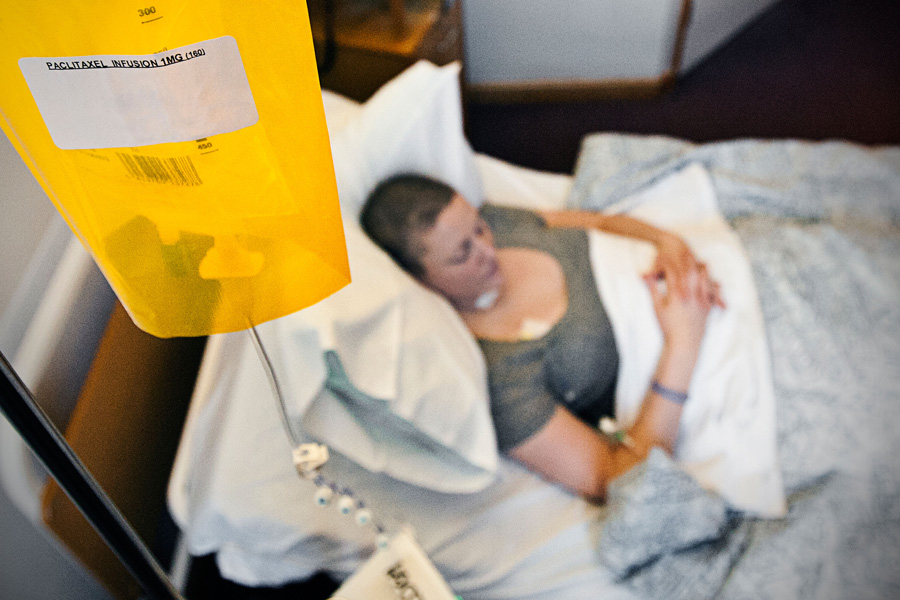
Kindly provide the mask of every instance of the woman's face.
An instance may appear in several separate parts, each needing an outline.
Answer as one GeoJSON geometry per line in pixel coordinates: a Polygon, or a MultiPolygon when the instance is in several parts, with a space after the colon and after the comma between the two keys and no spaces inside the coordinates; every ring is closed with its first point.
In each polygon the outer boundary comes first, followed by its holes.
{"type": "Polygon", "coordinates": [[[502,282],[502,275],[499,268],[491,231],[476,209],[457,193],[453,199],[439,214],[434,226],[422,233],[418,240],[422,248],[420,261],[424,269],[422,280],[426,285],[444,295],[459,309],[468,310],[475,308],[475,302],[481,295],[498,290],[502,282]]]}

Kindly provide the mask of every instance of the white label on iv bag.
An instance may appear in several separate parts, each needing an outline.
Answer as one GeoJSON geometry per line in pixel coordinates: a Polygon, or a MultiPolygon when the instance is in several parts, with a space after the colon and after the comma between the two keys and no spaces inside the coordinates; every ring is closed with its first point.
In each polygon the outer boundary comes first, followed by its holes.
{"type": "Polygon", "coordinates": [[[255,124],[259,117],[235,38],[226,36],[150,55],[102,55],[58,58],[30,57],[19,59],[19,65],[54,143],[64,150],[128,147],[193,140],[238,130],[255,124]]]}

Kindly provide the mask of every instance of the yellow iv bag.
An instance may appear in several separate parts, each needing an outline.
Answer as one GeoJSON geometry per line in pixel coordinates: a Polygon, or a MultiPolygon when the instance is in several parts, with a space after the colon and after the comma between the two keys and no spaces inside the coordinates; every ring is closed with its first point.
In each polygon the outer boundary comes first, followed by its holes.
{"type": "Polygon", "coordinates": [[[51,0],[39,2],[5,2],[0,15],[0,125],[50,198],[97,262],[137,326],[159,337],[204,335],[238,330],[305,308],[336,291],[351,281],[306,4],[296,0],[146,0],[144,4],[120,1],[51,0]]]}

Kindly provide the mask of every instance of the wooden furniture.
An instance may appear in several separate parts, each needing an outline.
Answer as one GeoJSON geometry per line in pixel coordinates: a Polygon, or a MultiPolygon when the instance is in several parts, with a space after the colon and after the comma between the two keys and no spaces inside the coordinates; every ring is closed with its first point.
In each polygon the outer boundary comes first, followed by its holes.
{"type": "Polygon", "coordinates": [[[322,87],[344,95],[358,101],[365,101],[382,85],[419,59],[426,59],[440,66],[462,58],[460,8],[462,0],[455,0],[449,4],[444,0],[312,0],[308,3],[313,34],[320,66],[322,87]],[[328,45],[330,36],[327,28],[329,3],[333,12],[333,60],[329,66],[328,45]]]}
{"type": "MultiPolygon", "coordinates": [[[[206,338],[159,339],[140,331],[117,302],[65,432],[69,444],[138,535],[149,547],[153,546],[165,503],[167,484],[206,338]]],[[[42,515],[45,524],[84,566],[90,570],[115,599],[141,598],[141,590],[126,569],[54,480],[49,479],[42,500],[42,515]]]]}

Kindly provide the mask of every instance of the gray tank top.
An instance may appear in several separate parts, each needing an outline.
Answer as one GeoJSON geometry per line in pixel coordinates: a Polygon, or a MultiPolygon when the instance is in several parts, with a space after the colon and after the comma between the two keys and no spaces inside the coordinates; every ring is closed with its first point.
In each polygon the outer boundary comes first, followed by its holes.
{"type": "Polygon", "coordinates": [[[539,215],[525,210],[485,205],[480,212],[493,231],[497,247],[525,247],[547,252],[559,262],[565,275],[568,297],[568,306],[565,315],[548,333],[537,339],[510,342],[479,339],[488,369],[492,413],[500,450],[507,452],[541,429],[551,417],[557,404],[565,405],[575,415],[595,427],[602,416],[613,414],[615,385],[618,366],[618,356],[610,323],[601,302],[590,264],[587,234],[584,230],[548,228],[539,215]]]}

